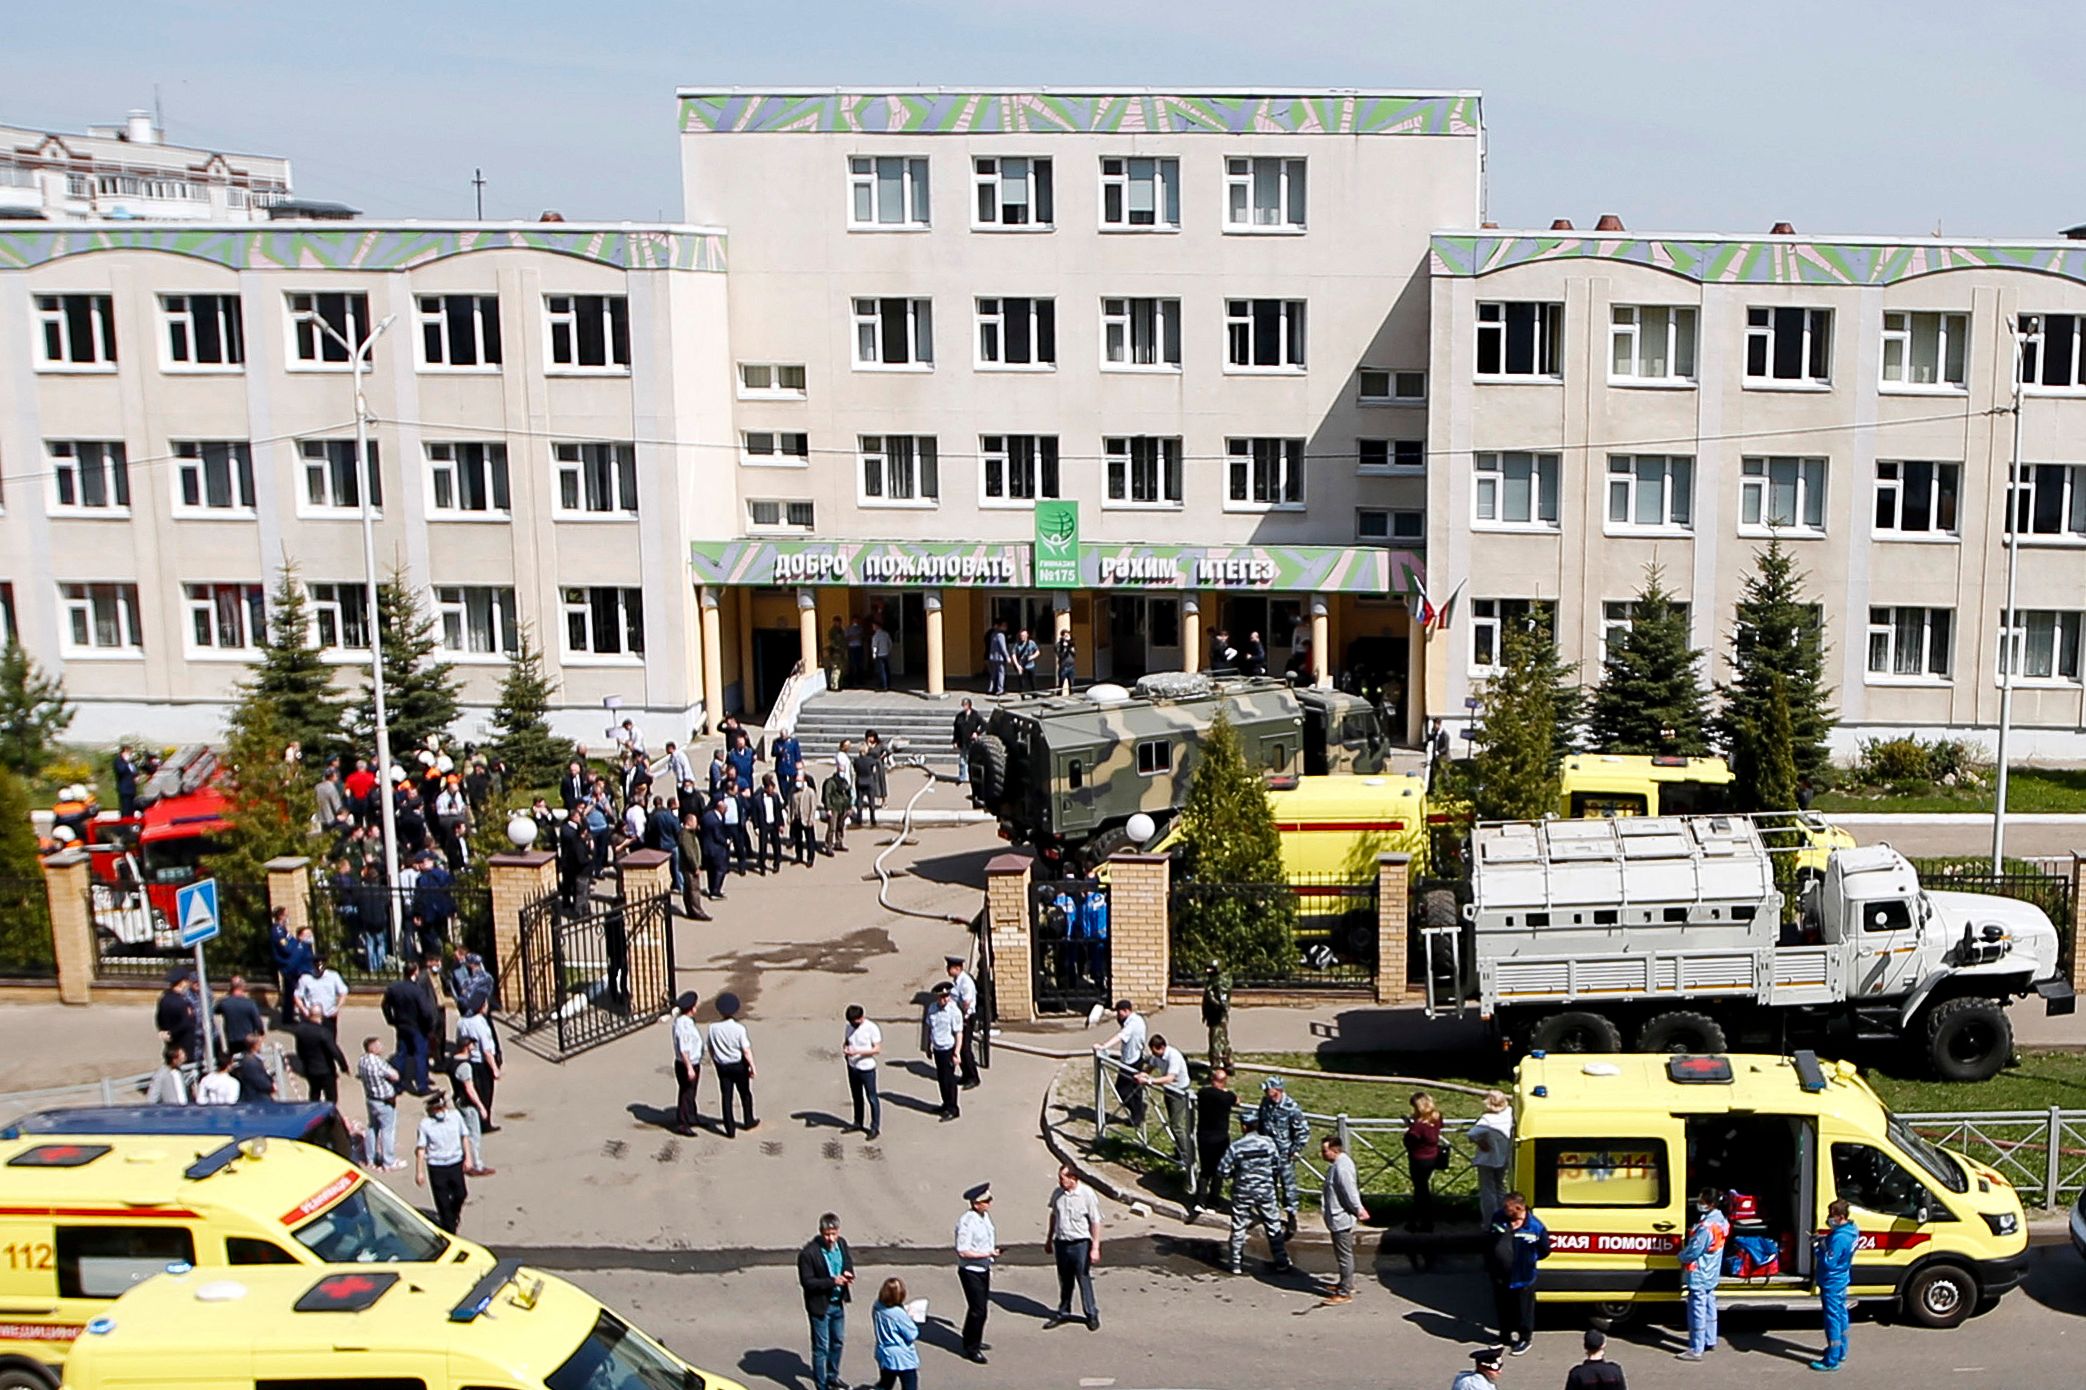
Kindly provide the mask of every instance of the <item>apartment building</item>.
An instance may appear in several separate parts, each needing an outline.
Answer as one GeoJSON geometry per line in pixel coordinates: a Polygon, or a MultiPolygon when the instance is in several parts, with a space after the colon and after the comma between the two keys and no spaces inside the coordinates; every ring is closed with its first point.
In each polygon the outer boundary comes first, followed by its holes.
{"type": "Polygon", "coordinates": [[[729,228],[736,464],[696,521],[695,576],[714,661],[702,678],[710,704],[764,706],[800,657],[816,664],[833,623],[874,614],[892,636],[899,678],[932,690],[979,670],[988,624],[1074,634],[1082,680],[1203,666],[1211,631],[1262,632],[1277,667],[1308,642],[1313,675],[1369,668],[1403,686],[1420,650],[1402,598],[1420,572],[1427,508],[1429,233],[1482,218],[1483,133],[1476,94],[1355,91],[685,89],[679,94],[686,216],[729,228]]]}
{"type": "Polygon", "coordinates": [[[271,207],[292,197],[291,162],[281,157],[232,153],[167,143],[164,132],[148,112],[131,111],[122,125],[89,127],[85,133],[51,132],[0,123],[0,217],[74,222],[113,218],[191,221],[265,221],[271,207]]]}
{"type": "Polygon", "coordinates": [[[1428,584],[1437,601],[1460,589],[1454,624],[1431,643],[1428,711],[1455,721],[1497,657],[1499,629],[1537,599],[1555,605],[1558,641],[1591,682],[1651,563],[1686,603],[1712,678],[1724,678],[1733,608],[1757,550],[1778,534],[1798,559],[1822,608],[1844,752],[1858,739],[1903,731],[1992,731],[1998,723],[2001,662],[2014,663],[2016,748],[2022,756],[2086,757],[2081,645],[2086,613],[2086,242],[1804,237],[1779,224],[1771,236],[1639,236],[1617,228],[1583,235],[1562,223],[1546,231],[1458,230],[1433,237],[1428,584]],[[2006,632],[2008,515],[2019,528],[2018,613],[2006,632]],[[2010,508],[2016,379],[2021,385],[2019,494],[2010,508]]]}
{"type": "Polygon", "coordinates": [[[216,737],[230,692],[254,660],[281,565],[294,561],[312,600],[314,639],[357,688],[370,646],[360,509],[375,504],[379,565],[424,592],[463,680],[468,736],[491,703],[522,624],[529,625],[560,688],[556,721],[565,734],[602,741],[605,701],[663,730],[683,731],[700,716],[689,546],[730,471],[705,482],[705,444],[727,436],[732,415],[722,232],[706,227],[557,224],[272,223],[268,226],[109,223],[0,228],[0,620],[34,657],[63,672],[82,739],[216,737]],[[351,347],[377,331],[365,381],[371,445],[366,475],[356,468],[351,347]]]}

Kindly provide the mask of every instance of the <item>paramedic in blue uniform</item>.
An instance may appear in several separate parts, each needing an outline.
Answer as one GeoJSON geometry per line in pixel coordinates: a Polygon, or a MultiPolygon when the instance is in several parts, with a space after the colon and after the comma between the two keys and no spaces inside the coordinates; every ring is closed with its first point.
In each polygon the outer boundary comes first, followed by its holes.
{"type": "Polygon", "coordinates": [[[1809,1363],[1814,1371],[1828,1372],[1837,1370],[1845,1359],[1848,1345],[1848,1294],[1853,1263],[1860,1237],[1847,1199],[1835,1199],[1828,1207],[1828,1228],[1814,1239],[1814,1277],[1821,1302],[1827,1346],[1821,1359],[1809,1363]]]}
{"type": "Polygon", "coordinates": [[[1677,1359],[1700,1362],[1706,1352],[1716,1349],[1718,1334],[1717,1287],[1722,1271],[1726,1243],[1730,1234],[1730,1224],[1718,1205],[1719,1194],[1712,1188],[1705,1188],[1698,1196],[1696,1206],[1698,1220],[1677,1255],[1683,1280],[1689,1336],[1688,1349],[1677,1354],[1677,1359]]]}

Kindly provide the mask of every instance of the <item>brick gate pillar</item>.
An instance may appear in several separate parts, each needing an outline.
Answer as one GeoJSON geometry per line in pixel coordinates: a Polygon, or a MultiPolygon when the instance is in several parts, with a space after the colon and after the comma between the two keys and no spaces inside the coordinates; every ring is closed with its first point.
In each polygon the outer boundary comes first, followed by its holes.
{"type": "Polygon", "coordinates": [[[1409,887],[1410,855],[1402,853],[1379,854],[1377,873],[1379,907],[1378,926],[1378,962],[1375,984],[1375,1002],[1381,1005],[1403,1004],[1408,998],[1408,949],[1410,922],[1409,887]]]}
{"type": "Polygon", "coordinates": [[[1142,1013],[1155,1013],[1166,1005],[1170,973],[1170,931],[1169,927],[1170,855],[1118,854],[1109,859],[1109,930],[1111,989],[1116,998],[1129,998],[1142,1013]]]}
{"type": "Polygon", "coordinates": [[[97,950],[88,901],[91,871],[88,853],[74,848],[49,856],[42,860],[52,933],[58,996],[62,1003],[77,1005],[89,1004],[97,959],[97,950]]]}
{"type": "MultiPolygon", "coordinates": [[[[534,850],[493,855],[487,861],[495,958],[497,1007],[507,1013],[518,1013],[525,995],[522,987],[521,910],[526,905],[557,890],[557,863],[555,853],[534,850]]],[[[548,949],[539,953],[540,998],[554,998],[553,961],[548,949]]]]}
{"type": "Polygon", "coordinates": [[[1033,983],[1033,964],[1027,891],[1033,861],[1025,854],[1007,853],[994,857],[986,866],[986,916],[992,963],[992,978],[998,1021],[1024,1023],[1036,1019],[1033,983]]]}

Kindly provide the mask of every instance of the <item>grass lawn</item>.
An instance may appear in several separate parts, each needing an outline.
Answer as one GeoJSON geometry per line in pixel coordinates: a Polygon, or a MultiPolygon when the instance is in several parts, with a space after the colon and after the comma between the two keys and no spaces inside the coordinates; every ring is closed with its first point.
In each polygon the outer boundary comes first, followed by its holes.
{"type": "MultiPolygon", "coordinates": [[[[1814,798],[1813,809],[1822,812],[1919,813],[1990,812],[1993,798],[1988,790],[1962,791],[1938,787],[1919,795],[1899,795],[1884,789],[1872,792],[1822,791],[1814,798]]],[[[2086,769],[2016,768],[2009,773],[2008,810],[2017,813],[2086,813],[2086,769]]]]}

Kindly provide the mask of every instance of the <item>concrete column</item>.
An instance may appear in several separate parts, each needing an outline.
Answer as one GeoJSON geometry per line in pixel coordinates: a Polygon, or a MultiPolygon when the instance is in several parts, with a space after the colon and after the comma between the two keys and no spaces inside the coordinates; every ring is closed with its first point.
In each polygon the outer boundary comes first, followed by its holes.
{"type": "Polygon", "coordinates": [[[808,675],[821,671],[819,621],[816,591],[809,588],[799,588],[796,592],[796,600],[799,612],[800,656],[803,671],[808,675]]]}
{"type": "MultiPolygon", "coordinates": [[[[268,902],[271,912],[279,908],[286,910],[289,928],[293,935],[312,924],[310,910],[311,884],[308,857],[291,855],[270,859],[266,864],[268,902]]],[[[337,950],[347,950],[348,942],[327,943],[337,950]]]]}
{"type": "Polygon", "coordinates": [[[946,672],[942,597],[938,590],[927,590],[923,595],[927,667],[926,672],[927,693],[932,697],[946,694],[946,672]]]}
{"type": "Polygon", "coordinates": [[[666,852],[653,850],[634,850],[616,861],[621,896],[630,902],[653,898],[671,892],[671,857],[666,852]]]}
{"type": "Polygon", "coordinates": [[[1202,647],[1200,594],[1190,591],[1181,595],[1181,631],[1184,671],[1193,674],[1200,670],[1202,647]]]}
{"type": "Polygon", "coordinates": [[[1405,699],[1400,713],[1404,723],[1404,742],[1417,745],[1423,731],[1428,689],[1428,644],[1417,614],[1407,603],[1407,625],[1408,661],[1405,699]]]}
{"type": "Polygon", "coordinates": [[[97,962],[97,950],[88,901],[90,882],[90,857],[84,850],[72,849],[52,855],[42,860],[52,933],[58,996],[61,1002],[73,1005],[88,1005],[97,962]]]}
{"type": "Polygon", "coordinates": [[[1378,964],[1375,983],[1375,1002],[1381,1006],[1404,1003],[1408,997],[1409,887],[1410,856],[1403,853],[1385,853],[1378,856],[1378,964]]]}
{"type": "Polygon", "coordinates": [[[1170,973],[1170,932],[1169,927],[1170,855],[1118,854],[1109,858],[1109,920],[1111,989],[1118,998],[1130,998],[1141,1012],[1154,1013],[1166,1005],[1170,973]]]}
{"type": "Polygon", "coordinates": [[[995,856],[986,866],[986,911],[992,963],[992,977],[998,1016],[1002,1021],[1027,1022],[1035,1020],[1032,954],[1027,892],[1032,862],[1027,854],[1008,853],[995,856]]]}
{"type": "Polygon", "coordinates": [[[495,959],[491,964],[497,980],[496,1006],[509,1015],[519,1013],[527,993],[546,1003],[559,996],[553,956],[546,942],[531,963],[535,973],[535,989],[526,993],[522,975],[521,908],[557,891],[556,855],[549,851],[532,850],[494,855],[487,860],[495,959]]]}
{"type": "Polygon", "coordinates": [[[1072,608],[1070,591],[1058,590],[1052,593],[1052,604],[1053,622],[1052,637],[1054,645],[1056,637],[1070,631],[1072,626],[1072,608]]]}
{"type": "Polygon", "coordinates": [[[1318,689],[1330,689],[1333,683],[1329,651],[1330,647],[1329,600],[1325,594],[1314,594],[1310,601],[1310,626],[1312,637],[1312,671],[1314,683],[1318,689]]]}
{"type": "Polygon", "coordinates": [[[705,586],[699,591],[701,687],[705,710],[705,732],[715,732],[723,716],[722,645],[718,590],[713,586],[705,586]]]}
{"type": "Polygon", "coordinates": [[[2072,858],[2072,898],[2070,927],[2072,944],[2071,973],[2075,991],[2086,992],[2086,857],[2074,851],[2072,858]]]}

